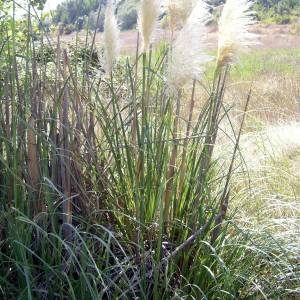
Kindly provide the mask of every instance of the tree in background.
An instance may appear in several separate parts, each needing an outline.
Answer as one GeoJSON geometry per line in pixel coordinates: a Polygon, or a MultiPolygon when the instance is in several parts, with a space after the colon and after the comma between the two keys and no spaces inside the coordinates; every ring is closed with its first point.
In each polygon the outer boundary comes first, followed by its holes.
{"type": "Polygon", "coordinates": [[[60,24],[63,28],[70,29],[67,31],[72,31],[76,29],[82,29],[84,25],[89,25],[91,29],[103,29],[103,19],[102,23],[97,21],[98,10],[104,8],[106,4],[107,0],[88,0],[90,1],[82,0],[73,0],[69,1],[66,1],[61,4],[59,4],[53,15],[53,23],[57,25],[60,24]]]}
{"type": "Polygon", "coordinates": [[[131,29],[135,27],[137,23],[137,11],[138,1],[136,0],[128,0],[126,1],[124,0],[119,2],[118,9],[118,18],[120,21],[120,27],[122,30],[126,30],[131,29]]]}
{"type": "MultiPolygon", "coordinates": [[[[107,0],[65,0],[63,3],[59,4],[57,8],[52,14],[52,18],[50,18],[52,24],[61,27],[66,34],[77,30],[81,30],[84,28],[88,28],[92,30],[103,31],[104,11],[106,6],[107,0]]],[[[292,23],[300,14],[300,0],[257,0],[256,2],[255,9],[258,20],[268,23],[292,23]]],[[[134,28],[137,22],[137,8],[139,1],[137,0],[119,0],[117,6],[116,12],[118,16],[119,25],[122,30],[126,30],[134,28]]],[[[34,5],[36,8],[41,10],[45,4],[46,0],[31,0],[30,3],[34,5]]],[[[225,0],[207,0],[208,3],[213,6],[218,6],[224,4],[225,0]]],[[[1,5],[9,5],[13,1],[5,0],[0,1],[0,10],[2,14],[1,5]]],[[[48,23],[47,27],[51,27],[48,23]]]]}
{"type": "Polygon", "coordinates": [[[256,11],[258,20],[262,21],[266,23],[271,23],[284,24],[291,23],[299,17],[300,13],[300,0],[258,0],[255,6],[256,11]]]}

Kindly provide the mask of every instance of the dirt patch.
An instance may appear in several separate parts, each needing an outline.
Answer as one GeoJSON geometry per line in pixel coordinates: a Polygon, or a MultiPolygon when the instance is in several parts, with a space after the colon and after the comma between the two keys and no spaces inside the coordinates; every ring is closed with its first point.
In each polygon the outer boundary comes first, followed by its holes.
{"type": "MultiPolygon", "coordinates": [[[[253,47],[259,49],[283,49],[300,48],[300,34],[292,34],[292,25],[267,25],[259,24],[252,27],[251,31],[258,35],[259,44],[253,47]]],[[[121,38],[122,52],[127,54],[134,53],[136,48],[137,40],[137,30],[129,30],[121,33],[121,38]]],[[[209,47],[209,50],[214,50],[217,46],[217,41],[218,35],[216,26],[208,26],[207,29],[207,39],[209,47]]],[[[170,36],[165,30],[158,29],[155,34],[155,42],[170,36]]],[[[101,46],[103,43],[103,33],[97,33],[95,41],[98,46],[101,46]]],[[[72,34],[63,36],[63,40],[66,42],[70,42],[75,40],[76,34],[72,34]]],[[[80,33],[79,36],[83,41],[85,38],[85,33],[80,33]]]]}
{"type": "MultiPolygon", "coordinates": [[[[259,43],[252,48],[259,49],[283,49],[300,48],[300,35],[292,34],[292,25],[267,25],[259,24],[255,25],[251,28],[251,32],[252,32],[258,35],[258,39],[259,43]]],[[[212,26],[207,28],[207,33],[210,49],[215,49],[217,46],[218,34],[216,26],[212,26]]]]}

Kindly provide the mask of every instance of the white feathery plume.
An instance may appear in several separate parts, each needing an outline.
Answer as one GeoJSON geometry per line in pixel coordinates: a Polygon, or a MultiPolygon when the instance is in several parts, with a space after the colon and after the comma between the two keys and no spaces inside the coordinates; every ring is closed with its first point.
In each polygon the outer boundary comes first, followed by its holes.
{"type": "Polygon", "coordinates": [[[248,0],[227,0],[224,6],[219,22],[219,30],[218,53],[217,62],[218,66],[223,66],[232,63],[236,58],[239,51],[247,49],[251,45],[257,44],[257,35],[249,32],[249,26],[255,23],[251,9],[253,2],[248,0]]]}
{"type": "Polygon", "coordinates": [[[212,59],[211,57],[206,54],[204,49],[206,45],[206,30],[205,26],[211,18],[207,5],[203,0],[199,0],[193,9],[185,25],[181,30],[172,47],[170,53],[167,71],[167,81],[171,89],[180,89],[186,84],[188,80],[199,79],[203,72],[205,64],[212,59]]]}
{"type": "Polygon", "coordinates": [[[142,52],[146,52],[148,50],[154,30],[156,26],[156,22],[157,22],[160,11],[160,0],[142,0],[138,16],[138,28],[142,38],[143,43],[142,48],[142,52]]]}
{"type": "Polygon", "coordinates": [[[105,70],[108,75],[112,70],[113,66],[113,65],[117,58],[119,54],[120,48],[120,42],[119,35],[120,33],[117,22],[114,12],[114,7],[112,3],[112,1],[108,1],[108,2],[105,13],[104,30],[104,40],[105,62],[105,70]]]}

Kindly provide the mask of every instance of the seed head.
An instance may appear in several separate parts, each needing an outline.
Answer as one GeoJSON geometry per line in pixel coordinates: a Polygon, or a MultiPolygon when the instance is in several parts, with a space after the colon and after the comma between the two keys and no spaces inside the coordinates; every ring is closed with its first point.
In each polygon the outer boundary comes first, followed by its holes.
{"type": "Polygon", "coordinates": [[[120,32],[118,27],[116,18],[114,12],[114,7],[112,3],[112,1],[109,1],[107,5],[105,13],[104,30],[104,40],[105,62],[105,70],[108,75],[112,70],[113,66],[113,65],[117,58],[119,54],[120,46],[119,34],[120,32]]]}
{"type": "Polygon", "coordinates": [[[142,0],[138,16],[138,28],[142,38],[143,43],[142,48],[142,52],[146,52],[148,50],[151,40],[156,24],[159,15],[160,9],[160,1],[158,0],[142,0]]]}
{"type": "Polygon", "coordinates": [[[187,19],[190,15],[193,9],[197,2],[197,0],[165,0],[164,7],[169,17],[169,24],[170,28],[173,32],[178,28],[182,28],[186,22],[187,19]]]}
{"type": "Polygon", "coordinates": [[[168,83],[171,88],[180,89],[186,84],[188,80],[196,79],[200,79],[204,69],[205,64],[212,59],[212,58],[205,53],[206,39],[206,30],[205,26],[211,18],[207,5],[203,0],[199,0],[193,9],[185,25],[179,33],[170,52],[167,74],[167,79],[168,83]]]}
{"type": "Polygon", "coordinates": [[[227,0],[224,6],[219,22],[219,30],[218,53],[217,62],[218,66],[223,66],[232,63],[237,57],[239,51],[247,49],[249,46],[257,43],[257,35],[249,32],[250,25],[254,24],[253,13],[251,9],[253,2],[248,0],[227,0]]]}

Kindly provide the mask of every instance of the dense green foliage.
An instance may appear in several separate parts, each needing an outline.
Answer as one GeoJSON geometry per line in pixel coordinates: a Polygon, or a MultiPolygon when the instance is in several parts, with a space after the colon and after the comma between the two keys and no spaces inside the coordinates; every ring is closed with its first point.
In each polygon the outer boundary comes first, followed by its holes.
{"type": "Polygon", "coordinates": [[[266,23],[272,23],[285,24],[290,23],[294,21],[300,17],[300,0],[259,0],[255,6],[255,11],[256,9],[258,19],[266,23]]]}
{"type": "Polygon", "coordinates": [[[99,1],[99,0],[84,1],[80,0],[73,0],[64,2],[58,6],[54,13],[53,18],[54,24],[58,24],[63,27],[70,32],[76,30],[82,30],[84,25],[89,25],[91,29],[96,29],[103,30],[103,13],[106,0],[99,1]],[[101,18],[98,18],[98,10],[102,11],[101,18]]]}
{"type": "MultiPolygon", "coordinates": [[[[104,9],[106,4],[106,0],[69,0],[59,5],[54,13],[53,20],[54,24],[59,24],[64,28],[66,33],[69,33],[77,29],[81,30],[85,25],[92,29],[103,30],[104,9]],[[98,16],[99,12],[99,8],[101,8],[100,15],[98,16]]],[[[300,0],[258,0],[255,5],[255,9],[258,19],[270,23],[289,23],[296,19],[299,15],[300,5],[300,0]]],[[[136,8],[138,1],[136,0],[123,0],[118,3],[117,12],[121,29],[125,30],[133,28],[136,24],[137,18],[137,13],[136,8]]],[[[208,1],[211,5],[216,6],[223,4],[224,0],[211,0],[208,1]]]]}
{"type": "MultiPolygon", "coordinates": [[[[297,17],[300,17],[300,0],[257,0],[255,2],[254,9],[256,13],[257,19],[266,23],[277,23],[279,24],[290,23],[297,19],[297,17]]],[[[215,5],[219,5],[223,4],[226,0],[209,0],[208,3],[215,5]]]]}
{"type": "MultiPolygon", "coordinates": [[[[81,30],[84,26],[88,26],[90,29],[95,30],[103,31],[104,13],[106,2],[106,0],[93,0],[89,1],[81,0],[73,0],[64,2],[58,6],[54,13],[53,18],[53,23],[59,25],[63,27],[67,33],[75,30],[76,29],[81,30]]],[[[125,30],[133,28],[136,24],[137,20],[137,0],[128,0],[126,1],[120,1],[117,8],[118,19],[119,19],[121,29],[125,30]]]]}
{"type": "MultiPolygon", "coordinates": [[[[256,2],[262,6],[266,8],[270,8],[276,6],[280,6],[288,8],[293,8],[297,5],[299,4],[299,0],[258,0],[254,2],[256,2]]],[[[226,1],[224,0],[208,0],[207,2],[213,5],[220,5],[224,3],[226,1]]]]}

